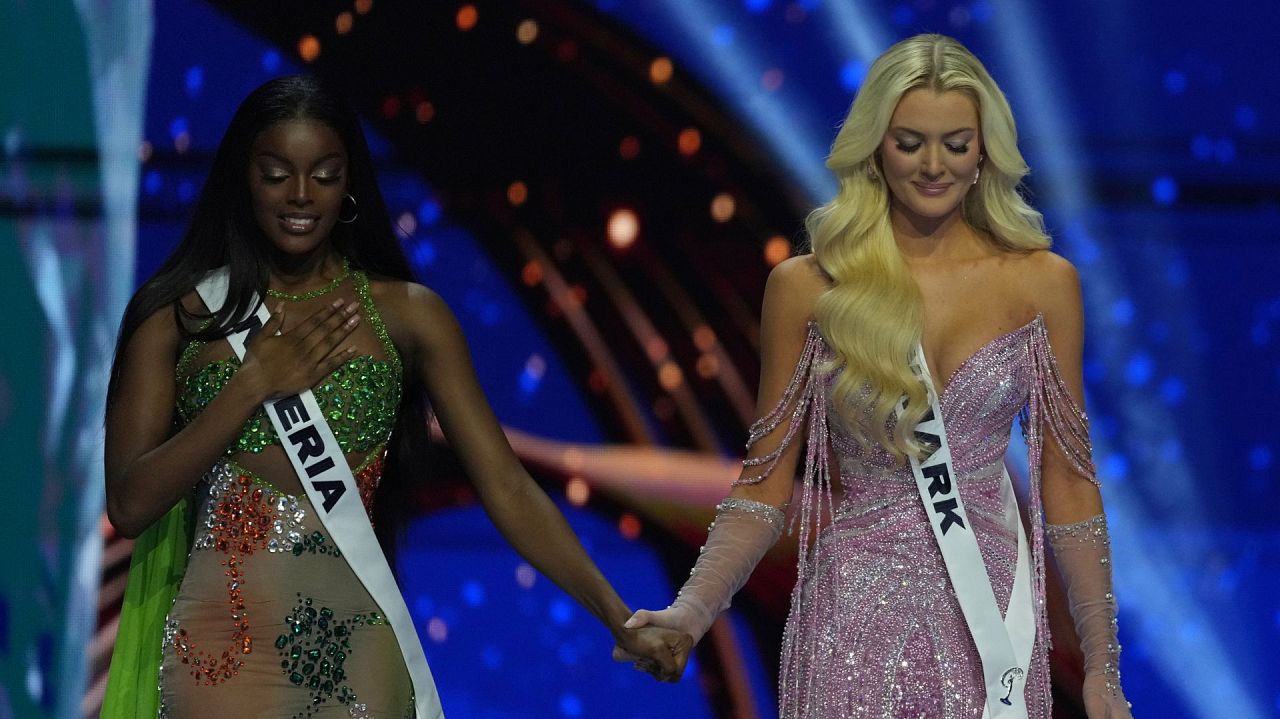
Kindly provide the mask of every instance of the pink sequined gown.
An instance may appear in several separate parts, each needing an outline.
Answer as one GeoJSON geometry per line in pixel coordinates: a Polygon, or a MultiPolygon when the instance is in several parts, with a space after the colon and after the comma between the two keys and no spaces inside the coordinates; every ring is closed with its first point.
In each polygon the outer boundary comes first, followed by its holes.
{"type": "MultiPolygon", "coordinates": [[[[880,449],[864,450],[827,418],[832,383],[821,367],[834,355],[811,322],[808,342],[791,384],[775,411],[753,426],[752,442],[786,422],[787,438],[779,450],[754,462],[767,475],[780,452],[805,431],[809,439],[801,503],[800,572],[785,633],[779,688],[781,716],[787,719],[911,718],[976,719],[982,716],[985,694],[979,657],[963,618],[917,492],[911,470],[880,449]],[[839,506],[831,507],[831,479],[839,480],[844,491],[839,506]],[[816,517],[823,517],[815,539],[807,529],[816,517]]],[[[959,486],[1001,611],[1007,610],[1017,553],[1016,537],[1002,526],[999,481],[1014,419],[1023,411],[1030,457],[1030,507],[1033,580],[1038,630],[1025,695],[1030,719],[1047,719],[1051,712],[1044,613],[1043,548],[1039,485],[1042,427],[1047,427],[1077,469],[1091,477],[1086,418],[1068,395],[1057,371],[1041,316],[987,344],[961,365],[941,390],[941,403],[959,486]]]]}

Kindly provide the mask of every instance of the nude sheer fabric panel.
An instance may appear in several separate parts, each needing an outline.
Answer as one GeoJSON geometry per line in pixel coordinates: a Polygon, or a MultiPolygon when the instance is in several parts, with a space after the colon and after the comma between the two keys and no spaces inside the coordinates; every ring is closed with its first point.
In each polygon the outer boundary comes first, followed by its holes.
{"type": "Polygon", "coordinates": [[[161,717],[266,716],[412,717],[412,685],[391,627],[320,524],[307,497],[284,494],[235,464],[219,463],[197,488],[194,542],[186,573],[166,622],[161,660],[161,717]]]}

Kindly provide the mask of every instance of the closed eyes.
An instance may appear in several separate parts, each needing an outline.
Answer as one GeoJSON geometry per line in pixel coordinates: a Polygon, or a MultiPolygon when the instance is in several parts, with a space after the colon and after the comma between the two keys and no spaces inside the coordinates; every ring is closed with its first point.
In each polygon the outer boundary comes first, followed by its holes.
{"type": "MultiPolygon", "coordinates": [[[[910,144],[898,142],[896,148],[906,154],[910,154],[920,149],[921,143],[910,144]]],[[[947,150],[952,153],[958,155],[966,154],[969,150],[969,144],[960,145],[944,144],[947,150]]]]}
{"type": "MultiPolygon", "coordinates": [[[[280,184],[291,177],[287,174],[269,174],[263,173],[260,179],[266,184],[280,184]]],[[[332,175],[315,175],[311,178],[323,185],[331,185],[339,182],[342,178],[340,174],[332,175]]]]}

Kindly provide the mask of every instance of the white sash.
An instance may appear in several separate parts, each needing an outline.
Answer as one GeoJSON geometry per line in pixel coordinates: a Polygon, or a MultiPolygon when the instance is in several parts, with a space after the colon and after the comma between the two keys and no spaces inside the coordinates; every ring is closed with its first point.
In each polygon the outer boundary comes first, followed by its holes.
{"type": "MultiPolygon", "coordinates": [[[[264,408],[320,520],[351,568],[383,613],[395,634],[414,688],[417,719],[443,719],[444,715],[436,688],[411,617],[369,520],[354,478],[339,446],[310,389],[296,395],[264,402],[264,408]]],[[[224,304],[228,290],[229,270],[224,267],[209,273],[195,288],[208,309],[214,312],[224,304]]],[[[248,340],[270,319],[270,312],[254,297],[257,313],[247,318],[227,338],[239,359],[243,361],[248,340]]]]}
{"type": "Polygon", "coordinates": [[[1018,535],[1018,553],[1015,576],[1007,616],[1001,617],[993,590],[956,482],[939,401],[922,348],[917,344],[915,370],[927,387],[930,409],[915,430],[917,437],[938,448],[923,462],[913,455],[910,460],[919,493],[963,614],[981,658],[987,699],[982,719],[1027,719],[1024,692],[1036,631],[1032,597],[1028,546],[1011,481],[1002,466],[1001,494],[1005,527],[1018,535]]]}

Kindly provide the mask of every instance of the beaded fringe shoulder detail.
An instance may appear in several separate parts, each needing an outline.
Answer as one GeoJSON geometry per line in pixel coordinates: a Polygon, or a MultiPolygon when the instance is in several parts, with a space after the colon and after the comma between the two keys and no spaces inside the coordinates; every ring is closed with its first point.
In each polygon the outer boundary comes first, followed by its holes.
{"type": "MultiPolygon", "coordinates": [[[[792,377],[781,398],[771,411],[752,425],[747,445],[748,451],[760,440],[786,423],[786,430],[782,441],[773,452],[743,461],[750,475],[735,482],[734,486],[759,483],[773,472],[780,458],[798,438],[806,442],[799,511],[792,518],[798,526],[798,576],[791,595],[789,623],[803,607],[803,592],[819,566],[819,550],[816,536],[824,519],[834,515],[834,500],[829,454],[830,443],[825,365],[832,355],[815,322],[810,321],[803,351],[792,377]]],[[[784,639],[779,684],[780,692],[797,686],[807,678],[796,674],[795,653],[802,650],[789,633],[784,639]]]]}
{"type": "MultiPolygon", "coordinates": [[[[1046,593],[1045,566],[1045,533],[1042,489],[1043,475],[1044,437],[1046,428],[1075,472],[1097,485],[1096,473],[1093,462],[1087,415],[1068,390],[1057,363],[1042,317],[1038,317],[1029,340],[1028,353],[1031,373],[1029,398],[1021,417],[1021,425],[1028,451],[1029,505],[1028,512],[1032,537],[1034,595],[1038,604],[1036,608],[1037,632],[1048,648],[1050,643],[1045,602],[1046,593]]],[[[1046,706],[1052,706],[1047,686],[1042,700],[1046,706]]]]}

